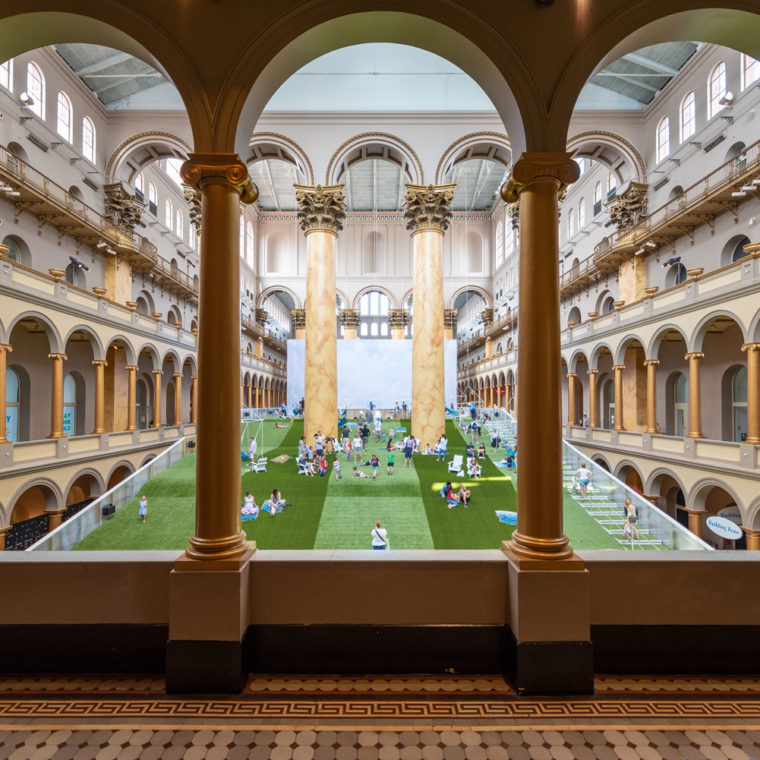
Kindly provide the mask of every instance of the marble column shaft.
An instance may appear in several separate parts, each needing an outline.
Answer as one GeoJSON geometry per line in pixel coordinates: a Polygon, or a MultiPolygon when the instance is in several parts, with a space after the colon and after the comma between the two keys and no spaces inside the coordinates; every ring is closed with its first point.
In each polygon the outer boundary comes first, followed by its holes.
{"type": "Polygon", "coordinates": [[[126,431],[137,430],[136,423],[136,375],[139,368],[135,365],[128,365],[126,369],[128,373],[127,421],[126,431]]]}
{"type": "Polygon", "coordinates": [[[152,372],[154,379],[153,419],[153,423],[156,428],[161,427],[162,408],[161,387],[161,379],[164,371],[154,369],[152,372]]]}
{"type": "Polygon", "coordinates": [[[96,360],[92,362],[95,369],[95,421],[93,434],[101,434],[105,433],[105,395],[104,372],[107,362],[102,360],[96,360]]]}
{"type": "Polygon", "coordinates": [[[685,355],[689,363],[689,379],[688,400],[689,422],[689,430],[686,436],[690,438],[703,438],[701,416],[701,383],[700,360],[704,357],[704,353],[692,352],[685,355]]]}
{"type": "Polygon", "coordinates": [[[623,422],[623,388],[622,375],[625,368],[624,365],[613,365],[614,377],[615,416],[614,430],[625,430],[623,422]]]}
{"type": "Polygon", "coordinates": [[[182,407],[181,403],[182,383],[182,373],[176,373],[173,375],[175,383],[174,415],[174,425],[182,425],[182,407]]]}
{"type": "Polygon", "coordinates": [[[47,356],[52,360],[51,414],[51,430],[49,438],[58,438],[65,437],[63,430],[63,361],[67,358],[65,354],[59,353],[52,353],[47,356]]]}
{"type": "Polygon", "coordinates": [[[647,370],[647,422],[645,432],[649,434],[653,434],[657,433],[656,377],[659,360],[646,360],[645,363],[647,370]]]}

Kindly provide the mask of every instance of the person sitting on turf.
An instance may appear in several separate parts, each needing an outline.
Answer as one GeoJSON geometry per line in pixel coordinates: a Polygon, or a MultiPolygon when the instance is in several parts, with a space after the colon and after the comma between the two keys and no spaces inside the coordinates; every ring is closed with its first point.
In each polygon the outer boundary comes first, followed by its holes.
{"type": "Polygon", "coordinates": [[[254,498],[250,492],[246,492],[243,502],[241,513],[243,520],[249,519],[255,519],[258,515],[259,509],[255,502],[254,498]]]}
{"type": "Polygon", "coordinates": [[[433,455],[434,453],[430,446],[429,442],[422,453],[422,455],[433,455]]]}
{"type": "Polygon", "coordinates": [[[450,481],[447,483],[448,489],[445,496],[449,510],[455,508],[460,504],[459,500],[455,494],[452,486],[450,481]]]}
{"type": "Polygon", "coordinates": [[[319,461],[319,472],[320,476],[324,476],[328,474],[329,465],[326,457],[321,457],[319,461]]]}
{"type": "Polygon", "coordinates": [[[466,488],[464,484],[462,484],[457,494],[459,503],[463,504],[467,509],[471,494],[470,490],[466,488]]]}
{"type": "Polygon", "coordinates": [[[481,459],[485,459],[487,455],[486,452],[485,443],[482,441],[479,445],[477,452],[477,458],[481,459]]]}
{"type": "Polygon", "coordinates": [[[314,476],[315,474],[314,465],[310,462],[308,462],[304,455],[297,459],[297,463],[299,467],[303,467],[307,475],[314,476]]]}
{"type": "Polygon", "coordinates": [[[358,478],[363,479],[368,477],[363,471],[359,470],[357,466],[353,466],[353,476],[358,478]]]}
{"type": "Polygon", "coordinates": [[[475,457],[471,457],[468,463],[468,477],[480,477],[480,467],[477,463],[475,457]]]}
{"type": "Polygon", "coordinates": [[[475,456],[475,449],[474,444],[470,443],[466,444],[466,449],[465,454],[468,459],[475,456]]]}

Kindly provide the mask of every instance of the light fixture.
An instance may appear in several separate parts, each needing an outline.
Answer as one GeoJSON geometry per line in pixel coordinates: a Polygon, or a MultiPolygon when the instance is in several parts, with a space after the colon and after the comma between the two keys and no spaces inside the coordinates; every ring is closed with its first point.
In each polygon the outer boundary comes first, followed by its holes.
{"type": "Polygon", "coordinates": [[[747,196],[747,192],[741,190],[739,191],[735,191],[731,193],[731,196],[735,198],[742,198],[747,196]]]}
{"type": "Polygon", "coordinates": [[[116,255],[116,251],[110,247],[105,248],[105,252],[112,255],[116,255]]]}
{"type": "Polygon", "coordinates": [[[751,182],[752,186],[756,186],[760,185],[760,178],[754,178],[751,182]]]}
{"type": "Polygon", "coordinates": [[[741,191],[748,192],[752,192],[756,190],[755,186],[751,184],[747,184],[749,185],[744,185],[741,187],[741,191]]]}
{"type": "Polygon", "coordinates": [[[107,244],[106,242],[101,240],[102,241],[97,242],[95,247],[99,249],[105,248],[107,244]]]}
{"type": "Polygon", "coordinates": [[[644,242],[644,246],[653,249],[657,247],[657,243],[651,240],[644,242]]]}
{"type": "Polygon", "coordinates": [[[724,106],[729,106],[734,101],[735,95],[730,91],[726,91],[722,98],[719,99],[718,104],[724,106]]]}
{"type": "Polygon", "coordinates": [[[35,101],[31,94],[27,91],[25,91],[20,94],[19,99],[21,104],[23,108],[27,108],[34,105],[35,101]]]}

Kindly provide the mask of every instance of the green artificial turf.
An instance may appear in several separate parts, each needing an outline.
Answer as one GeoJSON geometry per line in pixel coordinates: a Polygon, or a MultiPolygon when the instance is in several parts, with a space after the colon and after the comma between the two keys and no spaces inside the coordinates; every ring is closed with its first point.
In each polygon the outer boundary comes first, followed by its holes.
{"type": "MultiPolygon", "coordinates": [[[[363,453],[361,462],[368,461],[372,453],[376,453],[380,461],[376,480],[352,477],[353,463],[348,463],[344,455],[339,455],[343,473],[341,481],[331,477],[314,548],[347,549],[371,549],[371,531],[379,519],[388,533],[389,545],[395,549],[433,549],[434,545],[422,501],[419,481],[414,468],[403,468],[404,458],[402,452],[394,452],[394,475],[387,475],[386,443],[374,442],[374,434],[370,437],[369,450],[363,453]]],[[[383,422],[384,431],[397,426],[397,420],[383,422]]],[[[371,476],[371,467],[361,466],[362,471],[371,476]]],[[[399,426],[408,426],[408,421],[402,421],[399,426]]]]}
{"type": "Polygon", "coordinates": [[[515,527],[500,522],[495,514],[496,510],[514,511],[516,507],[516,494],[511,480],[488,459],[478,461],[482,468],[482,478],[460,478],[448,473],[448,464],[456,454],[465,455],[465,444],[454,421],[446,420],[446,432],[449,444],[446,463],[436,461],[436,457],[415,455],[414,459],[431,533],[436,549],[498,549],[501,541],[509,539],[515,527]],[[468,509],[460,506],[450,510],[440,494],[440,489],[450,478],[456,492],[462,482],[471,490],[472,497],[468,509]]]}

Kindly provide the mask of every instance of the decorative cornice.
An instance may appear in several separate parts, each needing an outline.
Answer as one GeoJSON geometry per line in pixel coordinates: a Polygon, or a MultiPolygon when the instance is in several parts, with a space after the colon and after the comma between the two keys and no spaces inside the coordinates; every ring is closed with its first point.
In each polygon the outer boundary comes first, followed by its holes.
{"type": "Polygon", "coordinates": [[[147,205],[147,202],[138,200],[134,195],[127,190],[120,181],[103,185],[104,199],[104,217],[117,227],[132,235],[136,226],[140,223],[143,211],[147,205]]]}
{"type": "Polygon", "coordinates": [[[235,187],[239,193],[241,202],[247,204],[254,203],[258,196],[258,189],[250,179],[247,168],[237,154],[227,153],[191,153],[189,158],[181,167],[180,174],[183,181],[189,185],[198,187],[202,190],[204,183],[211,181],[224,181],[235,187]]]}
{"type": "Polygon", "coordinates": [[[323,185],[311,186],[294,184],[298,207],[297,217],[302,230],[307,234],[316,231],[324,231],[336,234],[344,227],[342,223],[345,218],[345,203],[342,191],[344,185],[321,186],[323,185]]]}
{"type": "Polygon", "coordinates": [[[451,203],[453,199],[455,184],[435,185],[417,185],[407,184],[407,193],[405,201],[404,217],[407,221],[406,228],[414,233],[426,230],[445,232],[449,225],[452,214],[451,203]]]}
{"type": "Polygon", "coordinates": [[[392,328],[403,328],[409,324],[409,312],[404,309],[388,309],[388,317],[389,323],[392,328]]]}
{"type": "Polygon", "coordinates": [[[580,169],[569,153],[561,152],[525,152],[513,166],[510,176],[502,186],[500,193],[503,200],[509,204],[517,202],[519,195],[526,186],[539,179],[548,179],[556,181],[559,193],[568,185],[576,181],[580,175],[580,169]]]}

